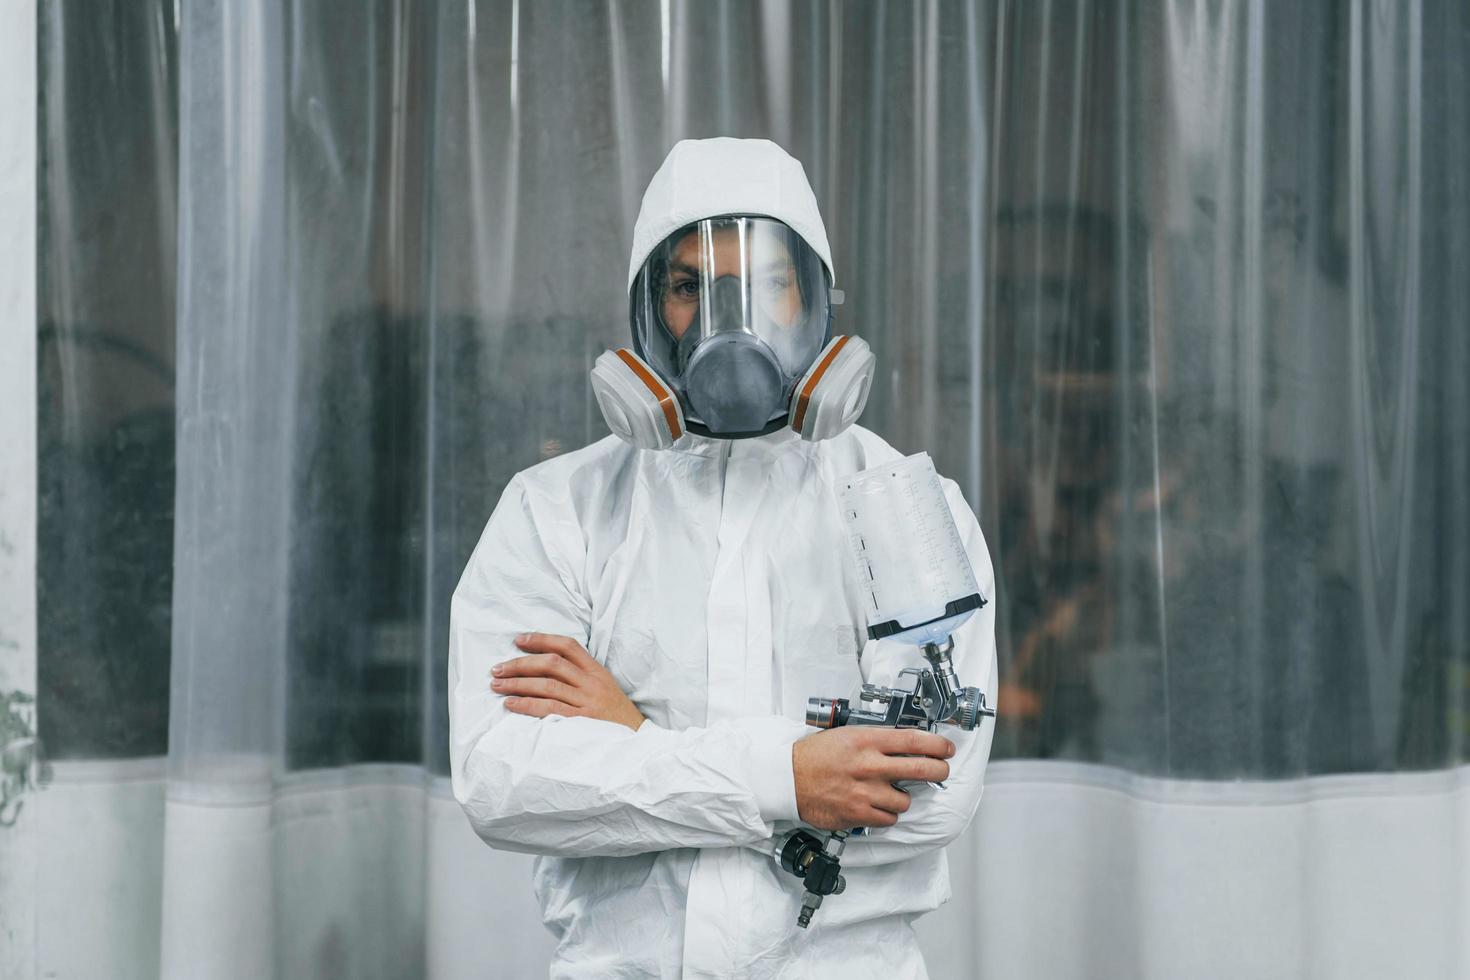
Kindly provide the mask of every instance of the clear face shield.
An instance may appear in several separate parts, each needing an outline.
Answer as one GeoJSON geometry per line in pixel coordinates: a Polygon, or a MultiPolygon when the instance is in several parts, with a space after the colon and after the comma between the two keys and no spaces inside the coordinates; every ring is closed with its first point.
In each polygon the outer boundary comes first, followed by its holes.
{"type": "Polygon", "coordinates": [[[635,280],[632,296],[632,316],[635,351],[676,391],[691,431],[722,437],[757,435],[778,429],[786,419],[794,385],[810,367],[829,337],[831,299],[825,266],[813,250],[783,222],[762,217],[721,217],[697,221],[669,235],[648,257],[635,280]]]}

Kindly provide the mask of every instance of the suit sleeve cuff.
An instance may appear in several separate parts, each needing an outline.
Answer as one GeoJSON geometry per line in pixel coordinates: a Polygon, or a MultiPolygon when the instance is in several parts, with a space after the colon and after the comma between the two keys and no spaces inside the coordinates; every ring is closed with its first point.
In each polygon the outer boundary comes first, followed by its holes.
{"type": "Polygon", "coordinates": [[[799,819],[793,773],[793,743],[786,738],[771,742],[759,741],[753,744],[750,759],[750,784],[757,803],[761,820],[768,822],[782,820],[795,822],[799,819]]]}

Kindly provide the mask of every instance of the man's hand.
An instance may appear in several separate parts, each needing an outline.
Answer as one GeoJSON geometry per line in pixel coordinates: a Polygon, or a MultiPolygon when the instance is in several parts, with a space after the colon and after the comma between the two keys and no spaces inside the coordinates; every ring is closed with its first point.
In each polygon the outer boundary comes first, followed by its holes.
{"type": "Polygon", "coordinates": [[[636,731],[645,720],[608,671],[591,656],[579,642],[568,637],[528,632],[517,637],[515,643],[518,648],[531,654],[504,662],[492,668],[491,690],[506,696],[505,707],[511,712],[536,717],[552,715],[595,718],[625,725],[636,731]]]}
{"type": "Polygon", "coordinates": [[[955,754],[955,745],[943,736],[915,730],[854,726],[826,730],[805,737],[793,744],[793,764],[799,817],[804,823],[822,830],[845,830],[857,827],[885,827],[894,825],[911,804],[909,795],[891,785],[900,780],[939,782],[949,777],[948,759],[955,754]]]}

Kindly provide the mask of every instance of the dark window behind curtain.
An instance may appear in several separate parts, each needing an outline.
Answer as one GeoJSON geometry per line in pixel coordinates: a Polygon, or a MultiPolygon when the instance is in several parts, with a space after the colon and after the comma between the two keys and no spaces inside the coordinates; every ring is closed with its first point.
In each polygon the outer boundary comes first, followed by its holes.
{"type": "MultiPolygon", "coordinates": [[[[864,422],[905,451],[929,450],[977,508],[1000,574],[1001,709],[996,755],[1085,759],[1155,774],[1226,778],[1448,766],[1465,760],[1470,739],[1470,279],[1463,274],[1470,247],[1470,12],[1462,5],[1084,4],[1080,3],[278,3],[285,54],[270,116],[283,135],[282,183],[260,190],[287,243],[282,370],[258,391],[288,409],[290,474],[276,490],[287,513],[284,754],[292,767],[407,760],[445,771],[444,652],[449,594],[501,489],[515,471],[605,435],[585,379],[597,351],[626,342],[625,256],[642,187],[674,139],[722,134],[773,137],[803,160],[822,204],[846,297],[837,325],[872,342],[881,368],[864,422]]],[[[177,127],[176,28],[172,3],[41,3],[40,242],[41,726],[54,756],[132,756],[166,751],[174,488],[173,381],[177,127]]]]}
{"type": "Polygon", "coordinates": [[[175,229],[177,130],[176,28],[172,2],[52,2],[39,3],[38,208],[38,673],[41,738],[54,757],[125,757],[163,754],[167,750],[173,541],[175,229]]]}

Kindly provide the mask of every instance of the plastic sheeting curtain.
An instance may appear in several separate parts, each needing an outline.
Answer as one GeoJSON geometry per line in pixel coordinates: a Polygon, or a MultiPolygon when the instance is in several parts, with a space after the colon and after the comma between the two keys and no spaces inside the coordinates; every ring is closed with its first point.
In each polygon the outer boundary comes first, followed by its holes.
{"type": "Polygon", "coordinates": [[[934,975],[1131,976],[1465,974],[1470,819],[1470,519],[1470,182],[1470,13],[1462,4],[716,3],[184,3],[81,4],[41,5],[41,730],[58,764],[49,802],[59,855],[72,828],[98,860],[55,858],[52,890],[105,879],[128,902],[51,903],[52,922],[75,922],[87,943],[53,930],[39,962],[144,976],[516,975],[544,962],[545,944],[524,942],[528,881],[521,863],[487,864],[445,794],[444,637],[448,596],[501,487],[514,471],[605,434],[585,379],[593,357],[627,338],[622,272],[641,188],[674,139],[725,134],[773,137],[804,161],[827,217],[844,305],[837,326],[872,342],[882,368],[864,422],[907,451],[927,449],[978,509],[1001,575],[1002,720],[983,817],[952,855],[957,899],[926,926],[934,975]],[[1397,826],[1418,828],[1378,879],[1344,905],[1341,872],[1397,826]],[[1287,907],[1262,920],[1285,874],[1287,907]]]}

